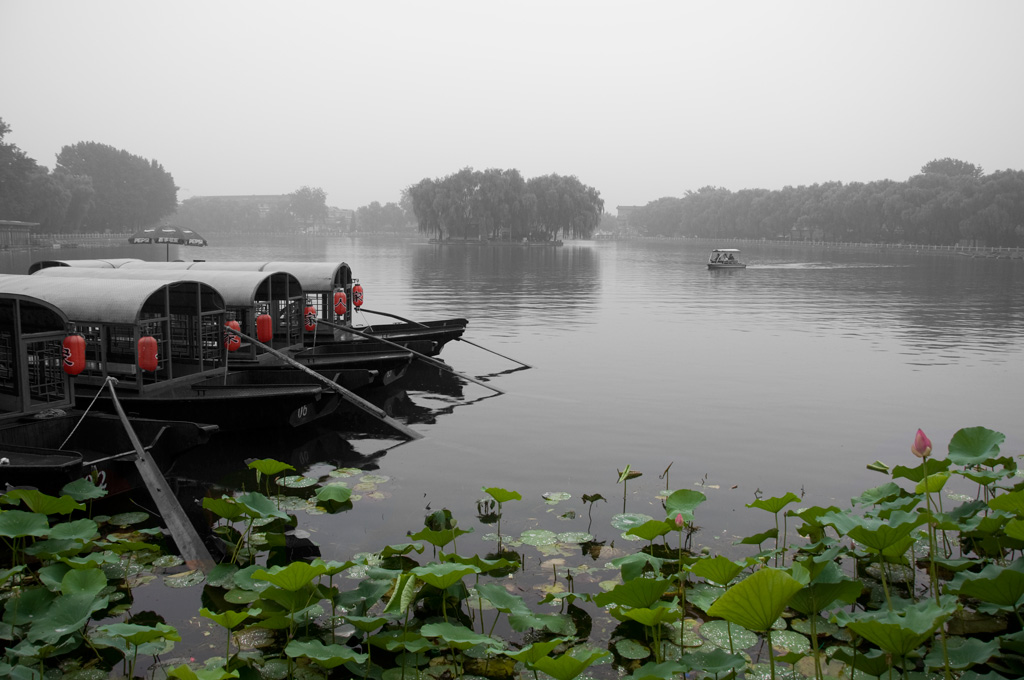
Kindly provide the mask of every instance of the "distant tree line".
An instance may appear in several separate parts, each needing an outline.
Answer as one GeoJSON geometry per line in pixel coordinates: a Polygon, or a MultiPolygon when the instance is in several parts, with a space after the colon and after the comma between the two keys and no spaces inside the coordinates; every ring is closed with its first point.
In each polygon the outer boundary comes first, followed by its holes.
{"type": "Polygon", "coordinates": [[[784,188],[780,190],[750,189],[736,191],[710,186],[686,193],[682,198],[664,197],[630,212],[629,226],[647,236],[691,236],[721,238],[789,238],[852,242],[899,242],[944,245],[966,242],[991,246],[1024,246],[1024,171],[1004,170],[985,175],[980,167],[950,157],[927,162],[918,174],[903,182],[889,180],[845,184],[838,182],[784,188]]]}
{"type": "Polygon", "coordinates": [[[155,223],[161,218],[174,212],[177,202],[177,190],[173,178],[159,163],[96,142],[82,142],[61,148],[53,173],[30,158],[15,145],[3,141],[11,128],[0,118],[0,219],[36,222],[46,231],[61,232],[128,231],[155,223]]]}
{"type": "Polygon", "coordinates": [[[525,238],[540,241],[556,240],[560,237],[589,238],[601,221],[604,203],[596,189],[583,184],[574,176],[547,175],[524,180],[517,169],[476,171],[468,167],[440,179],[424,179],[404,191],[404,199],[410,205],[420,232],[439,238],[471,239],[482,238],[518,240],[525,238]]]}
{"type": "Polygon", "coordinates": [[[382,234],[392,234],[408,231],[415,223],[415,219],[410,212],[402,205],[392,202],[383,205],[375,200],[368,205],[359,207],[355,212],[354,220],[351,229],[357,232],[368,232],[382,234]]]}

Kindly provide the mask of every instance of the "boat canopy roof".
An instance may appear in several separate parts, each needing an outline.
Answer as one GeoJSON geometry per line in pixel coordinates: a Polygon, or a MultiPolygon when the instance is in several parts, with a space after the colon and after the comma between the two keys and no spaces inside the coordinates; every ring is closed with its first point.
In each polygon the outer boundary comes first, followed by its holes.
{"type": "Polygon", "coordinates": [[[297,299],[303,297],[303,290],[295,276],[282,270],[277,272],[164,269],[135,268],[101,269],[92,268],[79,270],[73,267],[52,267],[37,270],[34,276],[53,278],[90,278],[110,280],[120,280],[129,279],[159,281],[197,281],[213,286],[222,296],[227,307],[250,307],[257,301],[297,299]]]}
{"type": "Polygon", "coordinates": [[[66,315],[57,307],[50,303],[30,295],[4,292],[0,292],[0,329],[10,332],[11,337],[48,332],[62,332],[66,331],[69,321],[66,315]]]}
{"type": "Polygon", "coordinates": [[[712,250],[712,252],[727,253],[737,253],[741,251],[739,249],[731,248],[717,248],[712,250]]]}
{"type": "Polygon", "coordinates": [[[323,293],[344,289],[352,280],[350,266],[343,262],[314,262],[292,261],[261,262],[255,261],[206,261],[184,262],[153,262],[133,261],[124,263],[123,268],[172,269],[240,271],[263,271],[267,272],[282,271],[294,275],[306,293],[323,293]]]}
{"type": "Polygon", "coordinates": [[[184,314],[224,310],[224,299],[218,291],[208,284],[191,281],[143,281],[135,279],[111,280],[92,278],[67,278],[15,275],[0,275],[0,295],[7,294],[32,296],[62,311],[73,322],[138,325],[145,311],[147,315],[184,314]]]}
{"type": "Polygon", "coordinates": [[[29,267],[28,274],[32,274],[41,269],[56,267],[74,267],[87,268],[110,269],[117,268],[128,262],[139,262],[140,260],[133,258],[117,258],[113,259],[94,259],[72,260],[44,260],[34,263],[29,267]]]}

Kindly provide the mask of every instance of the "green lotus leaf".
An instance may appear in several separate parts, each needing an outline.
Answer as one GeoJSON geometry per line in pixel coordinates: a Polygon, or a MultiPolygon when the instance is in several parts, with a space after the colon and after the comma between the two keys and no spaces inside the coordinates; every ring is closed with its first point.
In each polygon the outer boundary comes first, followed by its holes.
{"type": "Polygon", "coordinates": [[[552,639],[540,642],[535,642],[516,651],[505,651],[504,654],[509,657],[521,662],[530,667],[539,659],[547,657],[550,652],[568,639],[560,636],[552,639]]]}
{"type": "Polygon", "coordinates": [[[721,555],[710,558],[700,559],[693,563],[691,570],[694,574],[705,579],[724,586],[730,583],[746,567],[721,555]]]}
{"type": "Polygon", "coordinates": [[[973,427],[959,430],[954,435],[949,444],[949,459],[955,464],[966,467],[983,464],[991,458],[998,455],[1000,451],[1000,446],[1005,440],[1005,434],[982,427],[973,427]]]}
{"type": "Polygon", "coordinates": [[[594,536],[592,534],[585,532],[562,532],[557,535],[557,542],[562,543],[584,544],[594,540],[594,536]]]}
{"type": "Polygon", "coordinates": [[[57,594],[44,588],[29,588],[12,597],[4,603],[3,622],[15,626],[20,626],[31,623],[44,617],[53,602],[57,598],[57,594]]]}
{"type": "Polygon", "coordinates": [[[651,652],[649,647],[629,638],[625,638],[617,641],[614,646],[617,654],[622,657],[627,659],[636,660],[644,659],[650,656],[651,652]]]}
{"type": "Polygon", "coordinates": [[[925,462],[923,462],[914,467],[908,467],[899,465],[893,468],[891,476],[895,479],[905,478],[915,483],[919,483],[924,479],[925,473],[934,474],[947,471],[950,466],[950,461],[947,459],[935,460],[937,459],[930,459],[925,462]]]}
{"type": "Polygon", "coordinates": [[[497,487],[484,487],[483,491],[490,495],[494,500],[500,504],[513,500],[521,500],[522,498],[521,494],[516,491],[512,491],[497,487]]]}
{"type": "Polygon", "coordinates": [[[239,678],[239,670],[229,671],[221,667],[210,669],[202,669],[194,670],[185,663],[172,669],[167,673],[168,677],[177,678],[180,680],[226,680],[230,678],[239,678]]]}
{"type": "Polygon", "coordinates": [[[680,618],[680,612],[678,608],[669,606],[653,606],[655,607],[619,608],[619,611],[624,617],[637,622],[644,626],[651,627],[674,621],[680,618]]]}
{"type": "Polygon", "coordinates": [[[414,654],[418,654],[435,648],[435,645],[417,632],[401,630],[388,630],[370,637],[369,642],[378,647],[391,651],[403,650],[414,654]]]}
{"type": "Polygon", "coordinates": [[[67,495],[79,502],[96,499],[104,497],[108,494],[107,490],[99,487],[90,479],[80,478],[66,484],[61,490],[61,495],[67,495]]]}
{"type": "Polygon", "coordinates": [[[416,567],[411,570],[419,579],[434,587],[443,590],[461,581],[463,577],[473,573],[480,573],[480,569],[472,565],[464,565],[456,563],[434,563],[426,566],[416,567]]]}
{"type": "Polygon", "coordinates": [[[995,564],[990,564],[977,573],[967,572],[958,573],[949,586],[949,591],[964,596],[976,598],[1004,610],[1017,608],[1024,604],[1024,557],[1005,567],[995,564]]]}
{"type": "Polygon", "coordinates": [[[548,545],[554,545],[557,541],[557,534],[551,531],[538,529],[533,529],[522,532],[519,540],[524,544],[536,547],[548,545]]]}
{"type": "Polygon", "coordinates": [[[420,634],[428,638],[440,638],[450,646],[463,650],[482,644],[488,647],[500,649],[504,646],[502,642],[494,638],[477,633],[464,626],[445,622],[440,622],[423,625],[420,629],[420,634]]]}
{"type": "Polygon", "coordinates": [[[296,470],[292,465],[270,458],[253,460],[248,462],[248,468],[256,470],[258,474],[270,476],[276,475],[286,470],[296,470]]]}
{"type": "Polygon", "coordinates": [[[105,597],[97,597],[91,593],[84,592],[68,595],[62,595],[56,598],[43,616],[34,621],[27,636],[28,641],[34,643],[41,641],[56,645],[61,639],[78,634],[90,619],[93,613],[107,606],[109,600],[105,597]]]}
{"type": "Polygon", "coordinates": [[[264,495],[254,492],[240,494],[235,501],[245,508],[245,514],[253,518],[277,517],[282,519],[289,520],[288,516],[285,512],[278,510],[275,504],[264,495]]]}
{"type": "Polygon", "coordinates": [[[254,572],[251,578],[268,582],[285,590],[294,592],[310,584],[325,572],[325,567],[304,562],[293,562],[285,567],[273,567],[269,570],[261,569],[254,572]]]}
{"type": "Polygon", "coordinates": [[[479,595],[489,602],[499,611],[506,613],[521,612],[530,613],[531,610],[522,598],[509,592],[506,588],[499,583],[479,583],[476,588],[479,595]]]}
{"type": "Polygon", "coordinates": [[[0,536],[15,538],[30,536],[43,536],[48,533],[49,527],[46,515],[38,513],[19,510],[0,511],[0,536]]]}
{"type": "Polygon", "coordinates": [[[787,505],[800,501],[800,497],[789,491],[785,496],[779,497],[773,497],[765,499],[758,499],[751,503],[745,506],[749,508],[758,508],[773,514],[777,514],[787,505]]]}
{"type": "Polygon", "coordinates": [[[849,612],[842,610],[833,613],[833,620],[871,642],[884,651],[901,658],[912,652],[932,637],[941,624],[951,616],[957,607],[956,597],[944,595],[941,599],[941,605],[930,599],[919,603],[907,605],[898,610],[881,610],[866,612],[849,612]]]}
{"type": "Polygon", "coordinates": [[[234,629],[248,618],[257,616],[263,611],[258,608],[239,611],[233,610],[217,613],[203,607],[199,612],[202,617],[210,619],[219,625],[230,630],[234,629]]]}
{"type": "Polygon", "coordinates": [[[85,510],[85,505],[78,502],[69,495],[64,495],[58,498],[41,492],[35,489],[13,489],[2,496],[5,503],[12,504],[21,502],[32,511],[45,515],[60,514],[69,514],[77,510],[85,510]]]}
{"type": "Polygon", "coordinates": [[[149,513],[134,511],[132,512],[126,512],[113,515],[108,521],[110,524],[123,527],[146,522],[150,517],[149,513]]]}
{"type": "Polygon", "coordinates": [[[107,578],[102,570],[94,568],[82,570],[71,570],[62,576],[60,590],[64,595],[84,594],[96,597],[108,584],[107,578]]]}
{"type": "Polygon", "coordinates": [[[745,537],[738,541],[737,544],[744,545],[759,545],[770,539],[777,539],[779,533],[778,529],[773,528],[767,531],[745,537]]]}
{"type": "Polygon", "coordinates": [[[699,634],[715,646],[725,649],[731,648],[735,649],[746,649],[758,643],[758,636],[754,633],[741,626],[730,623],[724,620],[717,620],[704,623],[700,626],[699,634]]]}
{"type": "Polygon", "coordinates": [[[927,480],[923,480],[916,485],[915,489],[915,493],[936,493],[942,490],[951,475],[947,472],[940,472],[933,474],[929,474],[927,480]]]}
{"type": "Polygon", "coordinates": [[[659,573],[661,568],[665,561],[643,552],[639,552],[617,558],[611,562],[611,565],[620,568],[623,582],[627,582],[640,577],[648,570],[659,573]]]}
{"type": "Polygon", "coordinates": [[[886,521],[870,519],[861,519],[856,526],[847,531],[846,535],[870,551],[892,557],[901,556],[909,547],[908,539],[913,542],[911,535],[916,528],[927,521],[927,517],[917,513],[893,512],[886,521]]]}
{"type": "Polygon", "coordinates": [[[202,503],[203,508],[212,512],[220,517],[232,522],[243,516],[245,512],[245,508],[230,497],[214,498],[204,497],[202,503]]]}
{"type": "Polygon", "coordinates": [[[651,516],[640,513],[623,513],[614,515],[609,522],[613,527],[621,531],[627,531],[644,523],[653,519],[651,516]]]}
{"type": "Polygon", "coordinates": [[[277,484],[282,487],[296,489],[307,488],[316,485],[318,480],[316,479],[300,475],[292,475],[282,477],[276,480],[277,484]]]}
{"type": "Polygon", "coordinates": [[[711,616],[721,618],[754,631],[766,631],[774,624],[794,594],[803,587],[801,583],[782,570],[767,567],[761,569],[730,587],[709,609],[707,613],[711,616]]]}
{"type": "Polygon", "coordinates": [[[675,529],[675,525],[665,521],[657,520],[652,519],[639,526],[634,527],[625,532],[629,535],[635,536],[644,540],[652,541],[656,538],[664,535],[675,529]]]}
{"type": "Polygon", "coordinates": [[[694,512],[698,506],[707,500],[706,495],[701,492],[689,489],[683,489],[675,491],[669,495],[665,502],[666,506],[666,516],[669,522],[674,522],[677,515],[682,514],[684,521],[692,522],[694,518],[694,512]]]}
{"type": "Polygon", "coordinates": [[[206,580],[205,576],[201,570],[197,569],[190,571],[164,576],[163,581],[164,587],[175,588],[187,588],[203,584],[206,580]]]}
{"type": "Polygon", "coordinates": [[[671,585],[671,581],[666,579],[648,578],[637,578],[618,585],[610,591],[600,593],[594,597],[594,603],[601,607],[612,605],[621,605],[637,608],[650,607],[660,600],[671,585]]]}
{"type": "Polygon", "coordinates": [[[832,659],[843,663],[870,677],[878,678],[887,677],[887,673],[893,670],[889,655],[882,651],[875,649],[864,652],[842,648],[836,648],[831,655],[832,659]]]}
{"type": "Polygon", "coordinates": [[[325,644],[317,640],[302,641],[292,640],[285,649],[286,655],[290,657],[307,657],[323,668],[330,669],[345,663],[354,662],[362,665],[367,659],[367,655],[358,653],[346,645],[330,644],[325,644]]]}
{"type": "Polygon", "coordinates": [[[344,503],[349,501],[352,495],[352,490],[344,486],[335,484],[319,487],[315,494],[318,500],[323,501],[329,501],[337,503],[344,503]]]}
{"type": "MultiPolygon", "coordinates": [[[[1000,650],[1000,644],[998,640],[983,641],[975,638],[966,639],[962,638],[948,638],[947,643],[947,651],[950,668],[956,670],[964,670],[973,666],[987,663],[990,658],[999,654],[1000,650]]],[[[944,668],[945,660],[941,646],[934,646],[925,659],[925,665],[935,668],[944,668]]]]}
{"type": "Polygon", "coordinates": [[[459,536],[472,532],[472,530],[464,530],[456,527],[451,529],[434,530],[428,528],[424,528],[408,537],[415,541],[425,541],[439,548],[443,548],[449,543],[453,541],[459,536]]]}
{"type": "Polygon", "coordinates": [[[541,495],[547,504],[556,504],[562,501],[568,500],[571,498],[571,494],[564,492],[546,492],[541,495]]]}
{"type": "Polygon", "coordinates": [[[686,601],[692,604],[699,609],[706,612],[712,603],[716,600],[725,592],[725,588],[713,585],[707,582],[701,582],[690,586],[686,590],[686,601]]]}
{"type": "Polygon", "coordinates": [[[487,573],[491,571],[502,570],[518,567],[518,562],[511,562],[504,558],[500,558],[496,560],[490,560],[482,558],[475,554],[470,557],[465,557],[454,553],[448,554],[440,552],[438,556],[441,562],[452,562],[467,565],[471,565],[480,569],[480,573],[487,573]]]}
{"type": "Polygon", "coordinates": [[[558,680],[573,680],[596,661],[609,655],[609,651],[583,648],[576,648],[571,652],[556,658],[546,656],[537,660],[533,663],[534,668],[558,680]]]}
{"type": "Polygon", "coordinates": [[[687,653],[685,658],[687,666],[694,670],[698,670],[717,675],[742,668],[746,663],[745,659],[739,655],[731,654],[719,647],[708,651],[696,651],[687,653]]]}
{"type": "Polygon", "coordinates": [[[1024,490],[1019,490],[998,495],[988,502],[988,507],[997,510],[1003,510],[1014,514],[1020,517],[1024,517],[1024,490]]]}
{"type": "Polygon", "coordinates": [[[894,482],[889,482],[865,491],[859,496],[851,499],[851,503],[855,505],[872,505],[887,500],[898,497],[904,493],[903,489],[894,482]]]}

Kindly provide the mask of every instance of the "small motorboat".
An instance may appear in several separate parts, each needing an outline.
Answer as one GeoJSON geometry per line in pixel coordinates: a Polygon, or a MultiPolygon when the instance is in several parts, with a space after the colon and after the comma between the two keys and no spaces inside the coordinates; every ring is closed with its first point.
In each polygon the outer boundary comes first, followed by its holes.
{"type": "Polygon", "coordinates": [[[707,265],[708,269],[731,269],[746,268],[747,265],[739,260],[740,250],[731,248],[721,248],[712,250],[707,265]]]}

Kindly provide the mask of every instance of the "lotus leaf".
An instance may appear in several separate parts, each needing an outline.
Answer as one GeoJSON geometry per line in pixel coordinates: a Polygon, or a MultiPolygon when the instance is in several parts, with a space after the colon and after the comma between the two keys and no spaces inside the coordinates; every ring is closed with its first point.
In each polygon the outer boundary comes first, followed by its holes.
{"type": "Polygon", "coordinates": [[[722,618],[754,631],[766,631],[774,624],[794,594],[802,588],[802,584],[784,571],[765,567],[730,587],[707,611],[710,616],[722,618]]]}
{"type": "Polygon", "coordinates": [[[30,536],[43,536],[47,534],[49,526],[46,516],[38,513],[19,510],[0,511],[0,536],[15,538],[30,536]]]}
{"type": "Polygon", "coordinates": [[[584,544],[594,540],[594,536],[592,534],[585,532],[562,532],[557,535],[557,541],[560,543],[584,544]]]}
{"type": "Polygon", "coordinates": [[[230,672],[223,668],[205,669],[198,669],[194,670],[184,663],[172,669],[167,672],[168,677],[177,678],[180,680],[226,680],[229,678],[238,678],[240,673],[236,670],[230,672]]]}
{"type": "Polygon", "coordinates": [[[789,491],[785,496],[779,497],[773,497],[766,499],[757,499],[753,502],[745,506],[749,508],[757,508],[762,509],[770,513],[775,514],[779,512],[787,505],[800,501],[800,497],[789,491]]]}
{"type": "Polygon", "coordinates": [[[965,467],[986,464],[988,460],[1000,453],[1000,446],[1005,440],[1004,434],[982,427],[973,427],[959,430],[954,435],[949,444],[949,458],[953,463],[965,467]]]}
{"type": "Polygon", "coordinates": [[[639,526],[629,529],[626,533],[631,536],[635,536],[643,540],[652,541],[656,538],[664,535],[675,529],[675,525],[664,521],[652,519],[639,526]]]}
{"type": "Polygon", "coordinates": [[[477,633],[464,626],[445,622],[440,622],[423,625],[420,629],[420,634],[428,638],[440,638],[448,645],[463,650],[482,644],[493,649],[501,649],[505,646],[501,641],[491,637],[477,633]]]}
{"type": "MultiPolygon", "coordinates": [[[[964,670],[976,665],[984,664],[992,657],[1000,654],[1000,644],[998,640],[983,641],[975,638],[968,639],[960,638],[948,638],[947,643],[947,650],[950,667],[955,670],[964,670]]],[[[934,647],[925,658],[925,665],[935,668],[944,668],[945,660],[941,647],[934,647]]]]}
{"type": "Polygon", "coordinates": [[[951,596],[942,596],[940,605],[931,600],[903,606],[899,611],[880,610],[876,611],[851,613],[844,611],[838,611],[832,616],[837,623],[850,629],[855,633],[868,640],[886,652],[902,658],[916,649],[933,635],[940,625],[953,614],[957,606],[955,598],[951,596]]]}
{"type": "Polygon", "coordinates": [[[712,674],[719,674],[724,673],[742,668],[746,662],[744,658],[738,655],[730,654],[720,647],[707,651],[698,651],[687,654],[685,660],[687,666],[694,670],[700,670],[712,674]]]}
{"type": "Polygon", "coordinates": [[[647,578],[636,578],[618,585],[610,591],[598,594],[594,597],[594,601],[598,606],[605,607],[611,605],[622,605],[635,608],[650,607],[660,600],[671,585],[671,581],[667,579],[647,578]]]}
{"type": "Polygon", "coordinates": [[[644,523],[653,519],[651,516],[639,513],[621,513],[613,516],[610,522],[613,527],[621,531],[627,531],[644,523]]]}
{"type": "Polygon", "coordinates": [[[651,655],[650,649],[646,646],[632,639],[627,638],[616,641],[614,646],[617,654],[625,659],[638,660],[645,659],[651,655]]]}
{"type": "Polygon", "coordinates": [[[348,662],[365,663],[368,655],[358,653],[349,647],[342,645],[334,644],[326,645],[317,640],[302,641],[292,640],[285,649],[285,653],[290,657],[305,657],[311,659],[321,667],[329,669],[348,662]]]}
{"type": "Polygon", "coordinates": [[[568,653],[556,658],[546,656],[536,660],[533,665],[534,668],[558,680],[572,680],[578,676],[591,665],[597,661],[609,655],[608,651],[583,648],[577,648],[568,653]]]}
{"type": "Polygon", "coordinates": [[[187,588],[202,584],[206,581],[204,573],[197,569],[177,574],[169,575],[164,577],[163,582],[166,587],[173,588],[187,588]]]}
{"type": "Polygon", "coordinates": [[[282,477],[276,480],[279,486],[287,488],[299,489],[311,487],[317,484],[317,480],[312,478],[300,475],[292,475],[282,477]]]}
{"type": "Polygon", "coordinates": [[[557,543],[557,535],[553,532],[546,530],[535,529],[524,531],[520,537],[520,541],[524,544],[534,546],[552,545],[557,543]]]}
{"type": "Polygon", "coordinates": [[[82,502],[88,500],[92,500],[106,496],[108,492],[104,489],[99,487],[90,479],[81,478],[68,483],[61,490],[61,495],[68,495],[78,502],[82,502]]]}
{"type": "Polygon", "coordinates": [[[571,498],[571,494],[564,492],[546,492],[541,495],[547,504],[556,504],[562,501],[568,500],[571,498]]]}
{"type": "Polygon", "coordinates": [[[270,476],[278,474],[286,470],[296,470],[292,465],[270,458],[265,458],[248,461],[248,468],[253,469],[259,474],[270,476]]]}
{"type": "Polygon", "coordinates": [[[318,500],[325,501],[329,501],[337,503],[344,503],[349,501],[352,495],[352,490],[347,487],[337,484],[330,484],[319,488],[315,494],[318,500]]]}
{"type": "Polygon", "coordinates": [[[148,513],[135,511],[136,512],[126,512],[117,514],[113,516],[108,520],[110,524],[121,526],[127,526],[144,522],[148,520],[150,516],[148,513]]]}
{"type": "Polygon", "coordinates": [[[436,530],[424,528],[418,532],[409,536],[413,541],[422,540],[428,542],[439,548],[443,548],[449,543],[455,540],[457,537],[471,532],[473,530],[465,530],[457,528],[436,530]]]}
{"type": "Polygon", "coordinates": [[[85,510],[85,505],[78,502],[69,495],[64,495],[58,498],[41,492],[35,489],[24,489],[18,488],[7,492],[2,496],[3,501],[9,504],[15,504],[20,501],[33,512],[45,515],[60,514],[69,514],[77,510],[85,510]]]}
{"type": "Polygon", "coordinates": [[[698,560],[691,565],[691,570],[696,575],[718,584],[727,585],[744,569],[744,565],[735,562],[722,555],[698,560]]]}

